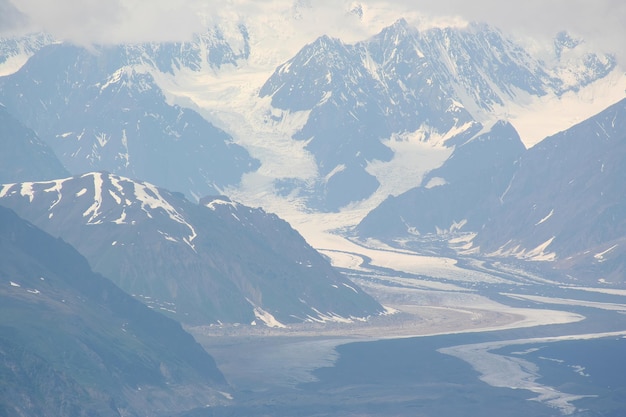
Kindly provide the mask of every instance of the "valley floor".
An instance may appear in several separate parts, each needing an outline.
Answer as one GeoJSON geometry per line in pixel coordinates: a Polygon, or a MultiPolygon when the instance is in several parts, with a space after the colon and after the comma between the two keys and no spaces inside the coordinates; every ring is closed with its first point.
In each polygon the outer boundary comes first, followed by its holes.
{"type": "MultiPolygon", "coordinates": [[[[497,352],[510,346],[524,345],[531,353],[550,344],[561,347],[563,341],[587,341],[599,339],[626,339],[626,292],[618,289],[573,287],[524,270],[516,266],[481,260],[436,257],[388,247],[375,242],[361,243],[344,239],[344,243],[321,249],[334,264],[388,308],[388,314],[363,320],[353,319],[348,322],[307,323],[280,328],[253,326],[215,326],[190,329],[200,343],[211,353],[239,396],[239,404],[246,404],[249,415],[266,415],[253,413],[259,406],[280,403],[284,407],[267,415],[295,412],[314,415],[349,415],[347,409],[319,411],[330,405],[336,405],[362,394],[382,408],[376,412],[366,413],[356,410],[354,415],[388,415],[385,405],[394,395],[386,388],[371,388],[381,383],[383,370],[367,377],[373,380],[363,388],[367,394],[353,392],[362,382],[336,386],[336,378],[349,378],[379,361],[378,343],[404,344],[432,356],[432,361],[446,363],[445,357],[453,357],[471,367],[462,375],[443,370],[432,375],[433,379],[470,388],[477,400],[511,388],[515,389],[511,405],[501,399],[495,402],[503,409],[518,402],[529,408],[527,416],[552,415],[600,416],[576,406],[587,401],[601,401],[602,390],[585,380],[573,386],[567,378],[559,384],[574,389],[572,394],[563,388],[545,385],[539,381],[550,380],[537,363],[546,362],[541,356],[526,362],[521,353],[501,355],[497,352]],[[345,368],[360,350],[360,346],[368,346],[365,362],[356,362],[357,368],[345,368]],[[307,413],[300,408],[303,396],[311,407],[307,413]],[[323,376],[334,372],[339,373],[330,379],[323,376]],[[542,414],[544,408],[555,414],[542,414]],[[327,397],[331,385],[333,394],[327,397]]],[[[412,351],[402,347],[395,358],[379,359],[391,369],[400,357],[412,364],[412,351]]],[[[436,398],[425,415],[441,411],[446,403],[441,390],[431,393],[436,398]]],[[[407,384],[415,383],[422,389],[433,382],[418,372],[407,384]]],[[[608,402],[608,411],[626,411],[626,404],[608,402]]],[[[407,404],[418,400],[411,393],[404,393],[407,404]]],[[[585,366],[571,363],[572,370],[585,366]]],[[[446,415],[454,416],[462,407],[446,415]]],[[[396,415],[422,415],[401,412],[396,415]]]]}

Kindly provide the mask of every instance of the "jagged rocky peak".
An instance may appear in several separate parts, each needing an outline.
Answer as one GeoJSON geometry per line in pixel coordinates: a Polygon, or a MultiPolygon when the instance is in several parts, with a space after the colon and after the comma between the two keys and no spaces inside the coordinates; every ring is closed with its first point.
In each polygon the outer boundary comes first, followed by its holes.
{"type": "Polygon", "coordinates": [[[221,27],[217,26],[212,27],[201,33],[194,34],[192,40],[184,42],[148,43],[121,46],[128,64],[146,64],[164,73],[172,73],[176,70],[184,68],[194,71],[199,71],[207,67],[209,68],[218,69],[225,65],[237,66],[240,62],[248,59],[250,55],[250,43],[249,34],[246,26],[240,22],[235,29],[227,34],[221,27]]]}

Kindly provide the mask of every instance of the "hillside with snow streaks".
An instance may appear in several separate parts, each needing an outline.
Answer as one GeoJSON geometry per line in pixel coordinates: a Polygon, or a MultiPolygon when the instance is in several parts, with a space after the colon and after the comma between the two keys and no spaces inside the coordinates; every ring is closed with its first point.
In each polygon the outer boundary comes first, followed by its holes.
{"type": "Polygon", "coordinates": [[[623,285],[624,279],[625,200],[626,196],[624,161],[626,154],[625,128],[626,118],[626,98],[595,116],[526,150],[510,124],[498,124],[487,134],[481,135],[456,148],[452,155],[441,167],[430,172],[425,180],[440,179],[436,186],[430,187],[428,183],[386,200],[363,219],[355,231],[363,239],[373,238],[418,250],[441,251],[453,249],[458,255],[533,262],[533,268],[542,263],[547,274],[560,273],[570,279],[595,284],[623,285]]]}
{"type": "Polygon", "coordinates": [[[337,271],[288,224],[274,215],[233,202],[225,197],[204,197],[199,204],[192,203],[179,193],[173,193],[148,183],[135,181],[108,173],[95,172],[54,181],[7,184],[0,189],[0,203],[48,232],[74,245],[89,261],[94,270],[113,280],[117,285],[149,306],[171,315],[185,323],[198,325],[223,323],[264,324],[270,326],[282,326],[290,323],[312,321],[348,321],[382,313],[385,309],[337,271]]]}

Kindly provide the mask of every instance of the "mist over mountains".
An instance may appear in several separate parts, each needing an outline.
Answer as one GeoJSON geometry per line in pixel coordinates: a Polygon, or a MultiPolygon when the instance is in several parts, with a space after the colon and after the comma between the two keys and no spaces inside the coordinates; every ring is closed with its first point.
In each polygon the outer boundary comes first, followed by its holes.
{"type": "MultiPolygon", "coordinates": [[[[2,373],[15,384],[4,384],[0,413],[30,415],[167,415],[238,402],[215,362],[181,327],[282,329],[297,325],[337,326],[361,323],[392,312],[370,292],[381,284],[363,271],[381,270],[398,278],[407,271],[391,262],[404,251],[466,265],[510,264],[568,284],[621,290],[626,268],[626,136],[626,75],[615,54],[597,50],[569,32],[556,33],[548,59],[496,27],[481,23],[419,26],[404,18],[357,40],[325,35],[313,39],[289,38],[289,46],[302,43],[286,56],[288,33],[242,18],[227,24],[218,22],[184,40],[165,42],[102,43],[83,47],[42,34],[0,39],[0,272],[2,373]],[[373,247],[389,252],[389,260],[375,265],[366,252],[373,247]],[[277,36],[264,44],[259,27],[277,36]],[[372,278],[364,290],[356,283],[372,278]]],[[[281,19],[307,24],[312,4],[297,1],[281,19]]],[[[346,18],[365,23],[371,8],[352,3],[346,18]]]]}

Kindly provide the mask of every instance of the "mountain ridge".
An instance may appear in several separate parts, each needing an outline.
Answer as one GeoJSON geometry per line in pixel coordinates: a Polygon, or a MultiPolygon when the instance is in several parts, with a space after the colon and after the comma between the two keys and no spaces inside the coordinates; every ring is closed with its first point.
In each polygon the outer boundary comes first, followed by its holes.
{"type": "Polygon", "coordinates": [[[107,173],[90,173],[80,176],[46,182],[11,184],[4,185],[0,191],[0,203],[8,206],[53,235],[62,237],[79,249],[95,270],[112,279],[123,289],[145,303],[188,324],[231,323],[278,325],[306,321],[343,321],[382,313],[385,309],[338,272],[288,224],[274,215],[236,203],[222,197],[208,197],[201,200],[201,204],[192,203],[178,193],[173,193],[144,182],[139,182],[107,173]]]}

